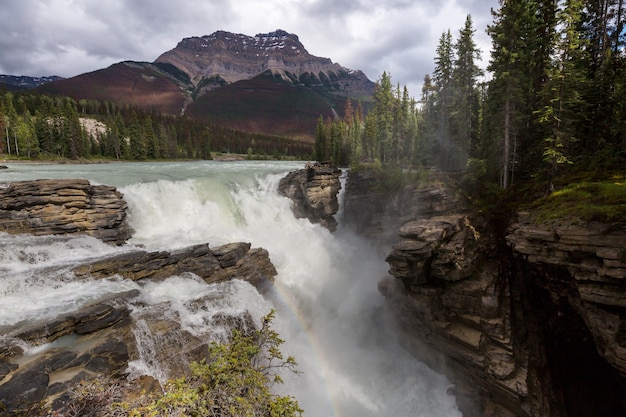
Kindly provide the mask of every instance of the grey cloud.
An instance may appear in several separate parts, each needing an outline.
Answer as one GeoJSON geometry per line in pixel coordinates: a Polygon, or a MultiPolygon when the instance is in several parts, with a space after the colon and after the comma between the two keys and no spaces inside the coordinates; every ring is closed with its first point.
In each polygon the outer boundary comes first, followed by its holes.
{"type": "MultiPolygon", "coordinates": [[[[74,0],[60,2],[49,0],[1,0],[0,5],[0,26],[4,29],[0,41],[0,73],[24,75],[53,75],[71,76],[105,67],[125,59],[152,61],[162,53],[173,48],[184,37],[206,35],[220,29],[251,35],[268,32],[280,28],[296,34],[311,53],[329,58],[349,68],[362,70],[374,81],[385,71],[392,74],[393,80],[410,86],[412,95],[417,95],[424,74],[432,70],[436,41],[443,30],[451,29],[456,36],[460,27],[449,27],[450,22],[435,19],[446,3],[455,2],[464,12],[472,14],[480,43],[489,45],[484,29],[491,20],[490,8],[497,6],[497,0],[360,0],[347,1],[323,0],[302,2],[291,0],[257,2],[253,0],[214,0],[208,1],[186,0],[106,0],[74,0]],[[270,11],[264,15],[259,15],[259,10],[270,11]],[[55,14],[50,13],[50,7],[56,7],[55,14]],[[381,19],[380,15],[393,17],[381,19]]],[[[483,51],[483,56],[488,56],[488,51],[483,51]]]]}

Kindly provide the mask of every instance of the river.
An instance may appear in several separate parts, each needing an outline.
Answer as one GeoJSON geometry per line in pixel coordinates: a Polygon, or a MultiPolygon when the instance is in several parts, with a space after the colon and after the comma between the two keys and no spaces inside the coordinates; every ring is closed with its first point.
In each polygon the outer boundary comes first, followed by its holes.
{"type": "MultiPolygon", "coordinates": [[[[278,180],[289,171],[302,168],[305,163],[280,161],[247,161],[229,162],[205,161],[198,162],[79,164],[6,164],[10,169],[0,171],[0,182],[42,178],[84,178],[94,183],[118,187],[129,205],[129,223],[135,231],[129,242],[121,247],[112,247],[89,237],[38,237],[0,233],[0,325],[22,323],[37,317],[64,313],[102,295],[138,289],[153,300],[166,300],[179,311],[183,326],[196,333],[203,332],[201,312],[186,310],[188,301],[208,292],[219,292],[221,301],[209,306],[212,310],[248,311],[258,320],[272,308],[278,312],[273,326],[286,341],[282,350],[296,358],[301,375],[288,375],[280,390],[295,396],[308,417],[420,416],[460,417],[447,380],[416,360],[399,346],[391,318],[376,285],[386,273],[385,255],[342,226],[334,233],[303,219],[296,219],[290,209],[290,201],[277,193],[278,180]],[[113,278],[97,281],[77,281],[66,271],[72,266],[95,257],[143,248],[150,250],[175,249],[198,243],[208,243],[213,246],[235,241],[245,241],[268,250],[278,274],[271,289],[262,294],[245,282],[209,285],[191,276],[177,276],[158,283],[133,283],[113,278]],[[50,269],[58,272],[42,274],[50,269]]],[[[130,362],[130,375],[149,374],[162,380],[169,377],[159,364],[142,357],[130,362]]],[[[137,336],[144,355],[149,355],[149,335],[137,336]]]]}

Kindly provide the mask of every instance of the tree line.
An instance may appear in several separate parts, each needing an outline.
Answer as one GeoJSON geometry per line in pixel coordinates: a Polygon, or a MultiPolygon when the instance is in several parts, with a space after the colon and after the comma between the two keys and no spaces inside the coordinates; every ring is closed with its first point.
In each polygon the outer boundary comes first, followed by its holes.
{"type": "Polygon", "coordinates": [[[351,110],[353,104],[348,101],[343,120],[319,120],[316,135],[315,155],[317,159],[347,164],[364,160],[378,160],[385,165],[409,167],[435,166],[448,171],[470,169],[506,188],[518,178],[540,178],[549,180],[570,167],[580,170],[612,170],[626,167],[626,82],[624,40],[624,0],[532,0],[526,1],[500,0],[498,10],[492,10],[493,20],[487,31],[492,41],[487,82],[477,64],[482,55],[474,40],[475,31],[469,15],[455,38],[449,29],[441,34],[435,54],[433,73],[425,75],[420,100],[412,99],[407,90],[393,85],[390,75],[385,72],[376,83],[373,110],[366,115],[351,110]]]}
{"type": "Polygon", "coordinates": [[[52,97],[32,92],[0,93],[0,153],[27,158],[60,157],[72,159],[102,157],[120,160],[136,160],[182,158],[199,159],[211,159],[211,152],[248,154],[248,156],[281,158],[287,156],[309,159],[312,153],[312,145],[282,137],[241,132],[182,116],[172,116],[130,106],[92,100],[74,100],[68,97],[52,97]],[[102,129],[89,131],[83,122],[86,118],[96,120],[102,124],[102,129]]]}

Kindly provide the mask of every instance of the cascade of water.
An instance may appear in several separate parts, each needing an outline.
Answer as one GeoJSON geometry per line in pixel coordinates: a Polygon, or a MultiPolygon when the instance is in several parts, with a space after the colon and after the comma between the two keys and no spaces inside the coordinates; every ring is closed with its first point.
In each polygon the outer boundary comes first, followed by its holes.
{"type": "MultiPolygon", "coordinates": [[[[295,219],[290,208],[291,202],[277,193],[277,181],[294,165],[238,163],[236,167],[227,164],[200,163],[184,165],[123,164],[115,169],[129,171],[127,175],[116,172],[114,182],[102,172],[90,172],[87,179],[120,187],[129,205],[129,218],[135,233],[128,246],[113,248],[86,238],[24,238],[0,234],[0,245],[15,248],[0,253],[0,280],[15,283],[15,289],[0,294],[0,307],[14,296],[13,304],[32,294],[40,303],[47,295],[34,293],[37,270],[47,265],[61,266],[78,262],[82,259],[136,249],[139,244],[150,250],[171,249],[208,241],[213,246],[236,241],[245,241],[268,250],[278,273],[273,287],[262,297],[249,283],[237,282],[210,286],[193,276],[172,277],[159,283],[123,283],[119,280],[72,282],[67,273],[60,273],[56,280],[46,275],[44,293],[56,285],[59,294],[78,299],[104,292],[125,291],[132,287],[141,291],[141,299],[133,313],[139,359],[131,364],[131,373],[146,373],[164,380],[167,371],[150,357],[155,352],[154,335],[143,315],[151,310],[178,316],[181,332],[196,337],[219,338],[219,317],[240,315],[246,310],[257,320],[274,307],[277,311],[275,327],[285,340],[285,353],[295,356],[303,373],[296,376],[286,375],[286,384],[279,389],[296,397],[308,416],[459,416],[453,397],[447,394],[449,383],[407,354],[398,344],[377,283],[387,273],[384,255],[341,226],[335,234],[304,219],[295,219]],[[33,284],[18,285],[15,277],[21,274],[32,275],[33,284]]],[[[0,309],[0,319],[10,316],[10,312],[0,309]]],[[[76,308],[74,301],[67,298],[62,303],[76,308]]],[[[37,311],[54,308],[52,301],[37,311]]]]}

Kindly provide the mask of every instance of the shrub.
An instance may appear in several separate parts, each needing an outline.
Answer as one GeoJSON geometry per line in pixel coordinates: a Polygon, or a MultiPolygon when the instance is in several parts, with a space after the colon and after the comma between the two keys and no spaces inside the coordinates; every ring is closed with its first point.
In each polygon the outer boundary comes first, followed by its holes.
{"type": "MultiPolygon", "coordinates": [[[[67,416],[96,417],[174,417],[178,416],[201,417],[294,417],[301,416],[303,411],[294,397],[274,395],[271,391],[272,385],[283,382],[279,374],[284,370],[297,373],[295,358],[290,356],[285,358],[279,348],[283,341],[270,325],[275,315],[273,310],[262,319],[261,328],[246,332],[233,329],[228,343],[210,343],[208,360],[190,363],[191,376],[168,381],[162,393],[144,394],[134,400],[127,399],[135,386],[105,379],[89,380],[79,384],[70,391],[70,400],[61,411],[67,416]]],[[[37,416],[49,416],[42,413],[37,416]]]]}

